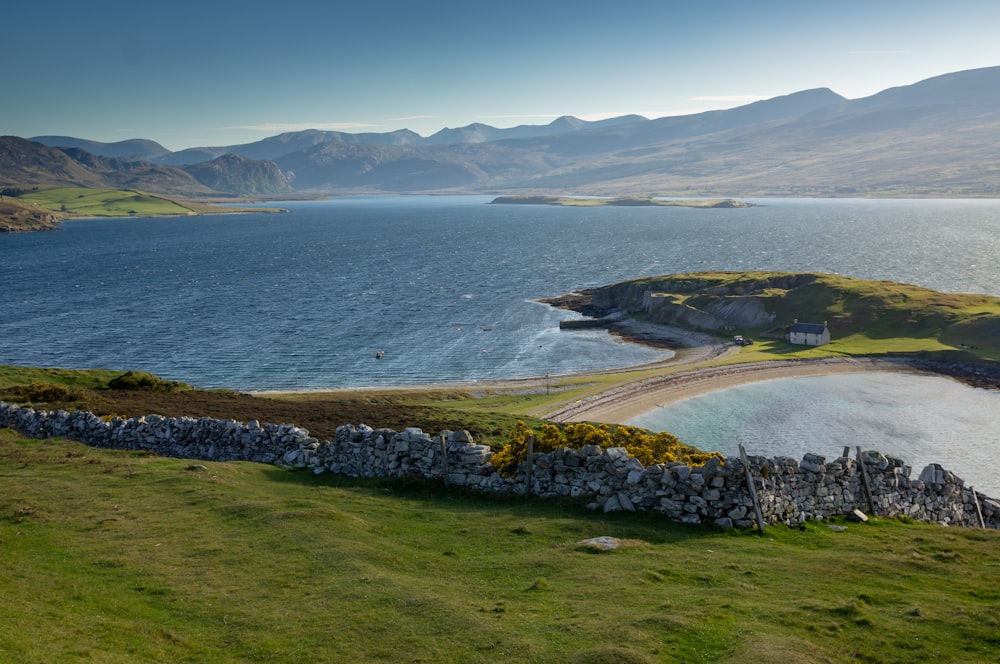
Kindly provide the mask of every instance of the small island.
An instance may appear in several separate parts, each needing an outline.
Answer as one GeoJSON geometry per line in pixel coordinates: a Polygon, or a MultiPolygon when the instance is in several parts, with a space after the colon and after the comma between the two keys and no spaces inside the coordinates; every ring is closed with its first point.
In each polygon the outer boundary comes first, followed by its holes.
{"type": "Polygon", "coordinates": [[[499,196],[490,202],[494,204],[548,205],[570,207],[596,207],[607,206],[640,207],[660,206],[669,207],[713,208],[741,208],[754,207],[754,205],[746,202],[728,198],[722,199],[664,199],[652,197],[617,197],[613,198],[591,197],[565,197],[536,195],[538,196],[499,196]]]}

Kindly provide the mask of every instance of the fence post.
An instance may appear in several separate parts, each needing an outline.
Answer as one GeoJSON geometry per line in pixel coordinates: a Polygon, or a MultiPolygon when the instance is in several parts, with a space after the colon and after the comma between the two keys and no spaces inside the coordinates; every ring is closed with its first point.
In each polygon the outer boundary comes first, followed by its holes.
{"type": "Polygon", "coordinates": [[[856,446],[857,456],[861,472],[861,476],[864,490],[868,504],[870,514],[876,515],[876,510],[870,487],[870,481],[868,476],[866,467],[860,446],[856,446]]]}
{"type": "Polygon", "coordinates": [[[764,536],[764,527],[762,511],[760,505],[757,494],[754,480],[751,472],[749,463],[743,445],[739,443],[739,448],[741,459],[748,488],[750,493],[754,508],[758,526],[759,534],[764,536]]]}
{"type": "Polygon", "coordinates": [[[443,483],[447,486],[449,484],[448,475],[449,469],[446,438],[443,434],[439,436],[442,470],[443,483]]]}
{"type": "Polygon", "coordinates": [[[979,522],[981,528],[985,528],[985,523],[975,489],[970,485],[969,490],[971,491],[979,522]]]}

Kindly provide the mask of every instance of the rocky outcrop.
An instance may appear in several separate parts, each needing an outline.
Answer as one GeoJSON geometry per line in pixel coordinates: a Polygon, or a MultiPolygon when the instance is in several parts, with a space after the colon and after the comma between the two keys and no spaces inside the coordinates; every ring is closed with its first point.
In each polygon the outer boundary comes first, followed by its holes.
{"type": "MultiPolygon", "coordinates": [[[[89,412],[43,411],[0,402],[0,426],[34,438],[64,437],[97,447],[151,451],[166,456],[213,461],[241,460],[354,477],[417,477],[437,479],[456,486],[494,493],[529,493],[535,496],[576,498],[596,511],[653,511],[685,524],[714,523],[723,527],[752,527],[757,521],[743,463],[739,458],[711,459],[701,468],[678,463],[660,464],[645,467],[620,447],[585,446],[579,450],[564,448],[534,457],[529,487],[527,467],[522,463],[515,478],[500,477],[491,464],[492,450],[474,443],[466,431],[446,431],[435,437],[413,427],[400,432],[361,425],[341,425],[331,441],[319,441],[301,427],[205,418],[168,418],[155,415],[105,420],[89,412]]],[[[751,457],[746,458],[765,524],[793,524],[861,511],[882,516],[901,516],[949,525],[1000,528],[1000,502],[966,487],[961,479],[934,463],[915,477],[902,461],[871,451],[854,458],[831,459],[808,453],[803,459],[751,457]]]]}
{"type": "Polygon", "coordinates": [[[777,317],[776,312],[785,293],[816,281],[818,275],[810,273],[791,273],[762,275],[753,273],[706,273],[699,274],[641,278],[589,290],[591,308],[602,313],[620,311],[627,314],[646,313],[652,322],[710,331],[716,331],[732,328],[760,328],[774,324],[777,317]]]}

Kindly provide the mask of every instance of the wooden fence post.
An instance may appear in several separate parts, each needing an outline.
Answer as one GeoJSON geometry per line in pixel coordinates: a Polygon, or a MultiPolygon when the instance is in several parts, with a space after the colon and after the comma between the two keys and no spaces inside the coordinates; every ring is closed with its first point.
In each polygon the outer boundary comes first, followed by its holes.
{"type": "Polygon", "coordinates": [[[749,463],[743,445],[739,443],[739,448],[741,459],[748,488],[750,493],[754,508],[758,526],[759,534],[764,536],[764,527],[762,511],[757,494],[754,480],[751,472],[749,463]]]}
{"type": "Polygon", "coordinates": [[[856,447],[859,465],[861,472],[861,476],[864,490],[868,504],[870,514],[876,515],[875,503],[874,502],[870,487],[870,481],[868,476],[866,467],[860,446],[856,447]]]}
{"type": "Polygon", "coordinates": [[[526,447],[527,445],[525,464],[526,462],[525,479],[525,496],[532,496],[533,472],[534,440],[534,435],[528,435],[526,441],[526,447]]]}
{"type": "Polygon", "coordinates": [[[979,522],[981,528],[985,528],[985,523],[975,489],[970,485],[969,490],[971,491],[979,522]]]}

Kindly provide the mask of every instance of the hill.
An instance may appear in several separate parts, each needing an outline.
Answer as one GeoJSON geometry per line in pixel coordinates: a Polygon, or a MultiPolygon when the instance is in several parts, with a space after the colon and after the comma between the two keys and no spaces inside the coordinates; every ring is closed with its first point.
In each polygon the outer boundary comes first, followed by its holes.
{"type": "Polygon", "coordinates": [[[7,189],[30,188],[34,186],[92,186],[96,187],[106,185],[104,177],[71,158],[63,151],[17,137],[3,135],[0,139],[0,187],[7,189]]]}
{"type": "Polygon", "coordinates": [[[821,273],[715,272],[646,277],[594,289],[572,307],[598,316],[615,310],[646,317],[651,321],[721,334],[738,333],[780,340],[793,321],[828,323],[832,340],[821,352],[828,354],[874,354],[897,352],[951,353],[953,357],[1000,362],[1000,298],[983,295],[950,294],[893,282],[861,280],[821,273]]]}
{"type": "Polygon", "coordinates": [[[61,218],[58,214],[32,203],[10,196],[0,195],[0,233],[9,232],[19,232],[43,230],[52,230],[56,228],[61,218]]]}
{"type": "Polygon", "coordinates": [[[131,139],[112,143],[108,143],[65,136],[36,136],[29,140],[53,147],[64,149],[76,148],[97,156],[123,158],[152,160],[170,154],[170,151],[155,141],[144,139],[131,139]]]}
{"type": "Polygon", "coordinates": [[[231,155],[183,168],[153,163],[143,159],[95,155],[77,147],[57,149],[19,137],[0,137],[0,187],[10,194],[37,188],[69,186],[137,190],[168,196],[188,198],[277,194],[289,191],[287,179],[273,162],[231,155]]]}
{"type": "Polygon", "coordinates": [[[274,195],[289,192],[291,189],[285,176],[272,161],[251,159],[237,154],[226,154],[210,161],[183,167],[185,171],[201,184],[215,191],[241,195],[274,195]]]}
{"type": "Polygon", "coordinates": [[[33,441],[0,429],[0,538],[4,553],[0,621],[18,627],[0,632],[0,659],[28,664],[57,661],[370,662],[424,661],[600,663],[705,662],[992,661],[996,654],[1000,573],[995,562],[1000,536],[996,531],[916,525],[881,518],[867,524],[810,522],[800,529],[769,526],[766,537],[674,524],[645,515],[589,513],[571,502],[489,499],[427,483],[368,481],[291,472],[259,464],[196,462],[155,457],[143,452],[99,450],[62,440],[33,441]],[[615,536],[624,546],[608,552],[578,543],[597,536],[615,536]]]}

